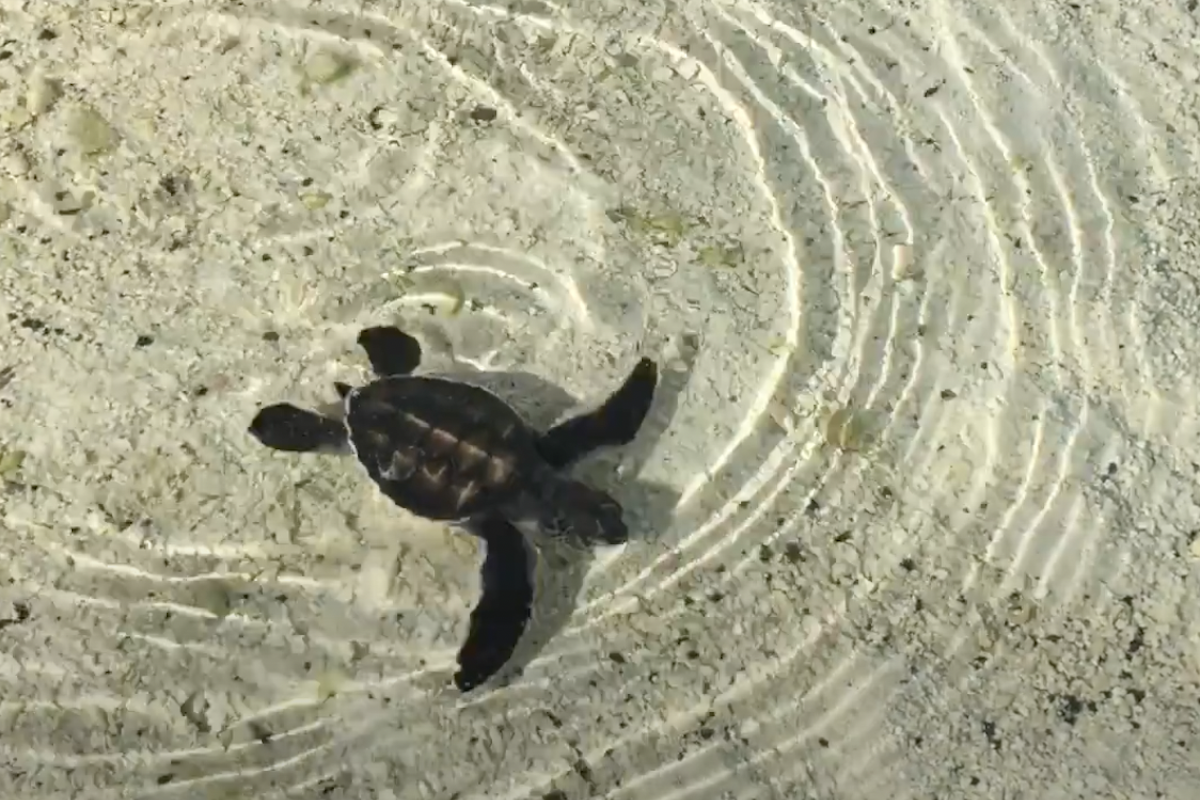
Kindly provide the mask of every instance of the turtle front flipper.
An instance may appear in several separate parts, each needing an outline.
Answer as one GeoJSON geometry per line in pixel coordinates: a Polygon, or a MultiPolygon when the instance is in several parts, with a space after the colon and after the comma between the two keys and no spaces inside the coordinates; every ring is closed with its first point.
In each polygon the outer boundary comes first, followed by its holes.
{"type": "Polygon", "coordinates": [[[558,424],[542,435],[537,442],[537,449],[545,461],[557,469],[562,469],[601,447],[613,447],[628,444],[634,439],[649,412],[658,380],[658,367],[652,359],[642,357],[621,386],[600,406],[592,411],[574,416],[558,424]]]}
{"type": "Polygon", "coordinates": [[[367,355],[373,370],[380,377],[384,377],[410,374],[419,366],[422,356],[421,344],[410,335],[393,326],[378,326],[362,329],[357,338],[357,343],[363,348],[367,355]]]}
{"type": "Polygon", "coordinates": [[[346,432],[342,424],[319,414],[287,403],[279,403],[261,408],[250,423],[248,430],[261,444],[273,449],[292,452],[341,451],[346,447],[346,432]]]}
{"type": "Polygon", "coordinates": [[[453,678],[461,692],[469,692],[495,675],[511,658],[530,618],[534,594],[533,558],[523,535],[508,521],[499,517],[488,516],[471,523],[470,530],[484,540],[486,551],[482,567],[481,596],[470,616],[468,637],[457,655],[458,670],[453,678]]]}

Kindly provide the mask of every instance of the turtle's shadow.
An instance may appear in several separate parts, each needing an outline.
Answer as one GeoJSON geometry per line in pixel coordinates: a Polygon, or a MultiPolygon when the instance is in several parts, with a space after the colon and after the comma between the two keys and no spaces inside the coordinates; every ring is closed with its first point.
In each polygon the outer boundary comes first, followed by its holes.
{"type": "MultiPolygon", "coordinates": [[[[634,441],[622,447],[600,449],[584,457],[567,472],[611,493],[622,504],[629,527],[630,545],[656,540],[670,527],[680,494],[677,489],[636,477],[667,432],[693,371],[695,352],[689,352],[683,358],[683,369],[662,370],[651,408],[634,441]]],[[[540,535],[531,541],[538,551],[535,585],[536,589],[531,620],[512,658],[489,683],[500,686],[514,680],[570,620],[594,558],[593,550],[540,535]]],[[[519,410],[536,429],[545,430],[564,419],[589,408],[560,387],[528,372],[438,372],[485,386],[519,410]]],[[[602,402],[603,397],[588,398],[592,408],[602,402]]]]}

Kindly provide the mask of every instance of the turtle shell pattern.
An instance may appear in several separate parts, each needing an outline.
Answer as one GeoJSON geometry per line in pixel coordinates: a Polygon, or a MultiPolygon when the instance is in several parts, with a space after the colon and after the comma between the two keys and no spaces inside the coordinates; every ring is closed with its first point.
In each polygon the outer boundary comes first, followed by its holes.
{"type": "Polygon", "coordinates": [[[484,388],[448,379],[424,376],[398,376],[381,379],[354,390],[347,396],[345,420],[356,455],[383,493],[398,505],[422,517],[435,520],[457,520],[496,508],[522,491],[522,482],[538,459],[534,433],[515,409],[484,388]]]}

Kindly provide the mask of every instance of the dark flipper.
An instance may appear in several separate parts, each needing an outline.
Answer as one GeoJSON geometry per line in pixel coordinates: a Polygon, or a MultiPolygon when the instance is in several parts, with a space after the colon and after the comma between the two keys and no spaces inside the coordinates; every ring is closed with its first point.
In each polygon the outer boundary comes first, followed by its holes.
{"type": "Polygon", "coordinates": [[[540,454],[553,467],[563,469],[598,448],[626,445],[633,440],[649,412],[658,380],[658,372],[656,362],[642,357],[619,389],[610,396],[599,408],[567,419],[543,434],[537,445],[540,454]]]}
{"type": "Polygon", "coordinates": [[[248,430],[256,439],[269,448],[293,452],[329,451],[343,449],[346,441],[346,431],[341,423],[323,416],[313,411],[302,409],[287,403],[280,403],[261,408],[253,419],[248,430]]]}
{"type": "Polygon", "coordinates": [[[419,366],[422,356],[421,344],[413,337],[393,326],[379,326],[362,329],[357,338],[358,345],[365,350],[374,372],[380,377],[409,374],[419,366]]]}
{"type": "Polygon", "coordinates": [[[459,668],[454,677],[455,685],[463,692],[470,691],[494,676],[511,657],[530,619],[534,593],[533,572],[533,557],[522,534],[506,520],[498,517],[486,517],[472,524],[471,530],[484,540],[486,551],[482,567],[482,590],[480,599],[470,615],[469,633],[457,657],[459,668]]]}

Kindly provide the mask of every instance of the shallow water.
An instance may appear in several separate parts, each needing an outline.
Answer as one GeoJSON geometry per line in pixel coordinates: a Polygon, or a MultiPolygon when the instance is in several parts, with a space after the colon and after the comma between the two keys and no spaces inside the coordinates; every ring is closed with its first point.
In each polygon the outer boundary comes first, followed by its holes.
{"type": "Polygon", "coordinates": [[[1200,309],[1199,23],[1190,3],[1024,4],[988,11],[975,4],[615,3],[196,3],[0,9],[8,43],[0,46],[0,258],[3,262],[0,452],[0,789],[22,798],[845,798],[1179,796],[1200,780],[1196,620],[1200,358],[1190,343],[1200,309]],[[664,364],[663,386],[639,441],[580,470],[626,503],[635,540],[595,558],[544,551],[535,624],[510,683],[461,698],[447,683],[478,587],[476,543],[391,509],[347,460],[268,453],[244,433],[259,404],[329,402],[334,381],[366,378],[358,328],[399,323],[425,341],[428,369],[478,370],[541,425],[612,390],[641,353],[664,364]]]}

